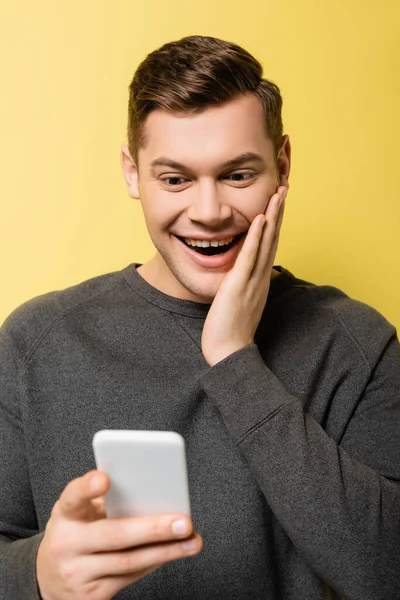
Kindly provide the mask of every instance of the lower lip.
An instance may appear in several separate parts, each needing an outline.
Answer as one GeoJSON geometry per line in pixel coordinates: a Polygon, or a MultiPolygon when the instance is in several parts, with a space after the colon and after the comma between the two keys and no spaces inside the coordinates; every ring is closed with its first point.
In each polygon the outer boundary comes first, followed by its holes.
{"type": "Polygon", "coordinates": [[[224,253],[213,256],[209,256],[201,254],[193,250],[184,243],[178,237],[174,236],[180,245],[186,252],[194,263],[205,268],[219,268],[227,266],[235,260],[239,252],[241,244],[241,240],[235,243],[229,250],[224,253]]]}

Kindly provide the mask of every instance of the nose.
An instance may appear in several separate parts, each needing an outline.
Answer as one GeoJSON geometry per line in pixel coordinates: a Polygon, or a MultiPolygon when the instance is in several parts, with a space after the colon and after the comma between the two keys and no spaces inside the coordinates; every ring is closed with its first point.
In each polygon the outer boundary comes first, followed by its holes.
{"type": "Polygon", "coordinates": [[[215,182],[203,182],[198,187],[188,209],[187,213],[190,220],[200,223],[210,228],[216,228],[222,225],[232,217],[232,209],[223,196],[216,187],[215,182]]]}

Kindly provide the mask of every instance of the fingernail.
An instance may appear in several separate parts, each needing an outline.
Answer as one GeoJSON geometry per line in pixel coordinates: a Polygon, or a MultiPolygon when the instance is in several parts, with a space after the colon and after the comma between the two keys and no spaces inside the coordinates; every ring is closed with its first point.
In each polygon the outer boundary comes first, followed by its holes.
{"type": "Polygon", "coordinates": [[[171,527],[172,531],[173,534],[177,536],[186,535],[189,533],[189,528],[186,520],[185,519],[181,519],[173,522],[171,527]]]}
{"type": "Polygon", "coordinates": [[[192,551],[197,549],[198,547],[198,540],[196,539],[192,539],[184,542],[181,542],[181,546],[183,550],[188,551],[192,551]]]}

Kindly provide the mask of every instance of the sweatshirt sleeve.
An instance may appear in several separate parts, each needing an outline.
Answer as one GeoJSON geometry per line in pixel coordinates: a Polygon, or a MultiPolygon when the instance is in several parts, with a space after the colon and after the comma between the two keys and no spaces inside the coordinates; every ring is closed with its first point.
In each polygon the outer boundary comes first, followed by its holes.
{"type": "Polygon", "coordinates": [[[23,431],[20,418],[19,395],[20,370],[18,365],[14,345],[4,329],[0,329],[0,600],[40,600],[36,577],[36,556],[38,547],[43,535],[38,529],[31,489],[29,473],[26,457],[23,431]]]}
{"type": "Polygon", "coordinates": [[[306,412],[302,402],[291,394],[263,361],[256,345],[251,345],[236,352],[203,373],[198,381],[208,397],[218,408],[228,430],[246,459],[270,507],[297,549],[317,575],[341,595],[352,600],[385,600],[400,598],[400,457],[400,357],[398,340],[394,334],[383,350],[367,386],[339,444],[329,436],[319,423],[306,412]]]}

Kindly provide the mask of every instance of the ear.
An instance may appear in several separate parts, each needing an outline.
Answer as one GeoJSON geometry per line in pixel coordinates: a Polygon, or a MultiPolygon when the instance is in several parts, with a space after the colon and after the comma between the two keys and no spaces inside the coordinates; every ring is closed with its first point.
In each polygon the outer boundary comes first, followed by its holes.
{"type": "Polygon", "coordinates": [[[284,186],[289,187],[289,177],[291,162],[291,147],[289,137],[288,135],[284,135],[282,145],[279,151],[277,159],[277,164],[279,180],[279,184],[284,186]]]}
{"type": "Polygon", "coordinates": [[[121,165],[122,169],[127,186],[129,195],[135,199],[140,199],[139,192],[138,169],[130,153],[129,149],[125,144],[121,148],[121,157],[120,155],[121,165]]]}

